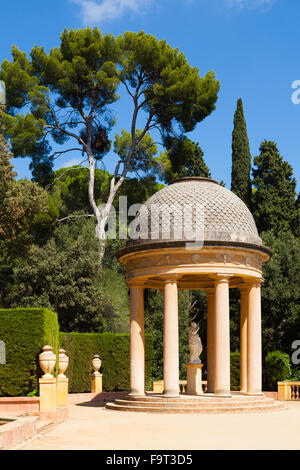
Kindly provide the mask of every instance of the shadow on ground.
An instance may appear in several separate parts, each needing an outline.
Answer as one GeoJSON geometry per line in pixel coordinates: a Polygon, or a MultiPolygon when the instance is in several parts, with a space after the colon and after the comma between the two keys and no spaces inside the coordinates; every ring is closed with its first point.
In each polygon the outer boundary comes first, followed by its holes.
{"type": "Polygon", "coordinates": [[[104,392],[100,394],[99,393],[96,397],[89,401],[77,403],[75,403],[76,406],[89,407],[105,407],[106,403],[108,402],[112,402],[116,399],[121,398],[123,398],[128,395],[129,391],[123,391],[121,392],[104,392]]]}

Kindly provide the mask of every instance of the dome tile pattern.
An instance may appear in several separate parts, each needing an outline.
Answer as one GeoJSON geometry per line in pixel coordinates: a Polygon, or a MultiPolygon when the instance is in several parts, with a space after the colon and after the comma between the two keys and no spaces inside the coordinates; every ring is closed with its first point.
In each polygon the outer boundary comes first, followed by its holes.
{"type": "Polygon", "coordinates": [[[186,178],[176,181],[156,193],[148,199],[136,219],[139,227],[139,238],[129,240],[128,246],[160,242],[181,241],[193,241],[193,235],[201,233],[204,241],[231,242],[239,242],[262,246],[262,241],[258,234],[253,216],[243,201],[232,192],[212,180],[204,178],[186,178]]]}

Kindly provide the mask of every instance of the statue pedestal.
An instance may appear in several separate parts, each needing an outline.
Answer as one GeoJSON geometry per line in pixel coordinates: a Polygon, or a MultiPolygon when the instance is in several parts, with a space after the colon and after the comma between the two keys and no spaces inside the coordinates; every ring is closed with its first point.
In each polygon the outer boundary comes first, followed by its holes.
{"type": "Polygon", "coordinates": [[[187,365],[186,363],[187,373],[187,392],[185,392],[189,395],[201,395],[203,394],[202,383],[202,370],[203,364],[199,363],[188,363],[187,365]]]}

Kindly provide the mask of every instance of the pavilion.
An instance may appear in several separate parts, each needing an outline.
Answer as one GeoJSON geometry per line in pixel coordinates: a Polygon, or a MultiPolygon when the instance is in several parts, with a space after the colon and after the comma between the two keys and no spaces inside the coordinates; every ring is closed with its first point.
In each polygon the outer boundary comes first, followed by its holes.
{"type": "Polygon", "coordinates": [[[181,404],[180,411],[204,407],[211,403],[226,403],[241,402],[261,409],[274,407],[276,402],[263,396],[262,389],[261,306],[262,263],[269,261],[272,251],[263,245],[251,213],[243,201],[232,192],[208,178],[189,177],[176,180],[150,197],[138,214],[133,224],[135,232],[128,241],[126,247],[116,255],[126,269],[126,281],[130,289],[130,393],[126,400],[118,400],[107,408],[140,411],[154,410],[159,411],[169,410],[181,404]],[[179,395],[179,380],[178,289],[201,289],[207,292],[208,298],[207,327],[207,393],[200,397],[179,395]],[[164,294],[163,351],[163,372],[164,392],[157,397],[145,392],[144,296],[144,288],[161,289],[164,294]],[[240,394],[234,396],[230,390],[230,328],[229,291],[232,287],[240,289],[240,345],[241,367],[240,394]]]}

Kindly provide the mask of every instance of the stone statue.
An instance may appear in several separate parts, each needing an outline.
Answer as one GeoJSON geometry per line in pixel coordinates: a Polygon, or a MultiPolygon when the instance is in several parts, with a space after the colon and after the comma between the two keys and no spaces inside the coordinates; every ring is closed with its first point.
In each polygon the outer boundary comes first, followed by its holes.
{"type": "Polygon", "coordinates": [[[191,324],[188,335],[189,343],[190,354],[189,359],[189,363],[201,363],[200,357],[199,357],[203,349],[201,339],[199,335],[198,334],[199,329],[198,325],[194,322],[191,322],[191,324]]]}

